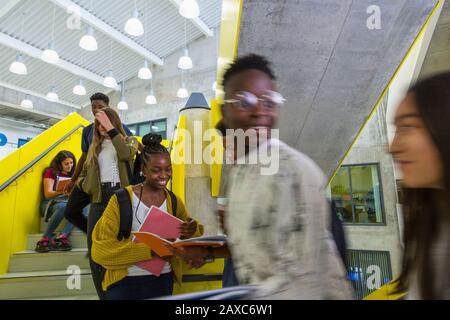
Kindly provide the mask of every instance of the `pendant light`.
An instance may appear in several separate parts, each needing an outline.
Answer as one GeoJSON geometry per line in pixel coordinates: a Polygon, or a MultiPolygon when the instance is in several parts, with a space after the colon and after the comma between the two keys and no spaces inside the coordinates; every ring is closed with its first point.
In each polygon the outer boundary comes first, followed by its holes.
{"type": "MultiPolygon", "coordinates": [[[[149,67],[149,64],[145,59],[143,67],[139,69],[138,76],[139,78],[144,80],[148,80],[152,78],[152,73],[149,67]]],[[[146,40],[148,48],[150,43],[149,38],[149,34],[151,33],[147,33],[146,38],[146,40]]]]}
{"type": "Polygon", "coordinates": [[[105,79],[104,77],[103,85],[106,87],[110,88],[114,88],[118,87],[117,82],[113,75],[112,68],[112,40],[110,40],[110,68],[107,72],[105,79]]]}
{"type": "Polygon", "coordinates": [[[196,0],[183,0],[180,5],[179,10],[180,15],[184,16],[183,17],[191,19],[199,17],[200,12],[198,4],[196,0]]]}
{"type": "Polygon", "coordinates": [[[177,93],[177,97],[182,98],[187,98],[188,96],[188,92],[186,88],[185,89],[184,84],[182,84],[182,87],[178,89],[177,93]]]}
{"type": "Polygon", "coordinates": [[[55,86],[52,86],[46,96],[46,99],[51,102],[58,102],[59,100],[58,93],[57,95],[55,86]]]}
{"type": "Polygon", "coordinates": [[[139,78],[144,80],[148,80],[152,78],[152,73],[149,67],[148,61],[144,61],[144,66],[139,70],[138,75],[139,78]]]}
{"type": "MultiPolygon", "coordinates": [[[[72,91],[73,93],[73,94],[77,95],[82,96],[86,95],[86,90],[84,86],[83,80],[81,78],[78,83],[78,84],[75,85],[72,91]]],[[[81,57],[81,65],[83,65],[84,60],[84,56],[82,51],[80,55],[81,57]]]]}
{"type": "Polygon", "coordinates": [[[24,59],[22,54],[17,54],[16,57],[15,61],[11,63],[10,68],[9,66],[9,71],[15,74],[22,75],[26,75],[27,73],[27,68],[25,64],[23,63],[24,59]]]}
{"type": "Polygon", "coordinates": [[[106,77],[104,78],[103,85],[109,88],[116,88],[117,86],[117,82],[113,75],[112,70],[108,70],[107,73],[106,77]]]}
{"type": "Polygon", "coordinates": [[[151,81],[149,93],[146,98],[145,103],[151,105],[157,104],[157,100],[154,94],[153,89],[152,81],[151,81]]]}
{"type": "MultiPolygon", "coordinates": [[[[146,96],[145,103],[151,105],[157,104],[157,100],[154,94],[153,89],[153,77],[151,74],[150,81],[150,87],[148,95],[146,96]]],[[[148,32],[147,37],[147,48],[150,48],[150,32],[148,32]]],[[[150,30],[149,26],[147,26],[148,28],[148,30],[150,30]]],[[[147,20],[148,21],[149,21],[148,17],[147,20]]],[[[151,71],[150,69],[150,72],[152,75],[151,71]]],[[[149,15],[146,16],[149,17],[149,15]]]]}
{"type": "Polygon", "coordinates": [[[185,70],[191,69],[193,66],[193,64],[188,52],[187,45],[187,33],[186,18],[185,21],[185,25],[184,29],[185,33],[184,50],[183,49],[184,55],[179,58],[178,64],[178,68],[185,70]]]}
{"type": "Polygon", "coordinates": [[[189,94],[188,93],[187,88],[186,90],[183,78],[183,70],[181,73],[181,86],[178,90],[177,93],[177,97],[180,98],[187,98],[189,94]]]}
{"type": "Polygon", "coordinates": [[[149,94],[146,98],[146,104],[152,105],[157,104],[157,100],[155,96],[154,95],[153,90],[150,90],[149,94]]]}
{"type": "MultiPolygon", "coordinates": [[[[9,71],[15,74],[22,75],[26,75],[27,73],[27,68],[25,64],[24,63],[24,58],[22,54],[17,54],[14,62],[12,62],[9,68],[9,71]]],[[[22,16],[21,35],[21,39],[23,40],[25,13],[23,13],[22,16]]]]}
{"type": "MultiPolygon", "coordinates": [[[[81,38],[79,42],[79,46],[83,49],[89,51],[95,51],[99,48],[98,47],[97,41],[94,35],[94,30],[92,26],[88,25],[86,25],[86,29],[85,33],[81,38]]],[[[90,0],[90,12],[93,12],[92,7],[92,0],[90,0]]]]}
{"type": "Polygon", "coordinates": [[[132,36],[141,36],[144,34],[144,30],[142,22],[139,19],[139,13],[137,9],[136,0],[134,2],[135,6],[134,10],[132,12],[132,16],[127,21],[125,25],[124,29],[126,33],[132,36]]]}
{"type": "Polygon", "coordinates": [[[33,103],[30,99],[29,95],[26,95],[24,99],[21,102],[21,107],[29,109],[32,109],[33,107],[33,103]]]}
{"type": "Polygon", "coordinates": [[[52,64],[60,63],[59,62],[59,56],[56,50],[55,51],[54,38],[55,21],[56,9],[56,5],[54,5],[53,15],[52,32],[52,39],[48,44],[48,45],[47,49],[42,52],[41,59],[46,62],[52,64]]]}
{"type": "Polygon", "coordinates": [[[85,35],[83,35],[79,42],[79,46],[83,49],[89,51],[96,51],[98,48],[97,42],[95,37],[94,36],[94,30],[92,26],[86,26],[86,30],[85,35]]]}
{"type": "Polygon", "coordinates": [[[125,94],[125,84],[126,83],[122,82],[121,91],[121,99],[119,103],[118,104],[117,108],[120,110],[128,110],[128,105],[126,101],[125,94]]]}
{"type": "Polygon", "coordinates": [[[80,79],[77,85],[75,85],[73,89],[73,93],[77,95],[82,96],[86,95],[86,90],[83,83],[83,80],[80,79]]]}

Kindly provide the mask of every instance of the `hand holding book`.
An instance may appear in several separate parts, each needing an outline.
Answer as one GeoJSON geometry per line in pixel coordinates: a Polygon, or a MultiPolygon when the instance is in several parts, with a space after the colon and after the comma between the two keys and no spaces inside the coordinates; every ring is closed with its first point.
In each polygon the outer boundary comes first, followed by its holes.
{"type": "Polygon", "coordinates": [[[197,228],[197,222],[191,218],[188,218],[186,221],[181,224],[179,228],[180,232],[180,239],[185,239],[189,238],[193,236],[197,228]]]}
{"type": "Polygon", "coordinates": [[[187,260],[190,256],[193,259],[197,257],[199,258],[203,250],[196,248],[202,248],[208,251],[207,247],[223,247],[226,243],[226,236],[206,236],[181,240],[177,240],[173,242],[163,238],[153,233],[147,232],[133,232],[136,238],[148,245],[157,255],[161,257],[177,255],[182,251],[175,249],[183,248],[187,260]]]}
{"type": "Polygon", "coordinates": [[[196,269],[202,267],[206,263],[205,258],[210,254],[210,250],[205,247],[192,246],[186,247],[181,247],[177,248],[170,245],[166,245],[169,250],[176,256],[186,262],[190,268],[194,268],[196,269]]]}

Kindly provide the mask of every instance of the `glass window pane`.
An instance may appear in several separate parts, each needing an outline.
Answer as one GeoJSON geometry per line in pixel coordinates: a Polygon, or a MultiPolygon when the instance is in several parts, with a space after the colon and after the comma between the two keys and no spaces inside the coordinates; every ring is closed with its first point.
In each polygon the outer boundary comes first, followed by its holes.
{"type": "Polygon", "coordinates": [[[150,123],[141,123],[143,124],[139,124],[139,131],[138,133],[140,137],[141,135],[141,137],[145,135],[150,132],[151,132],[151,127],[150,123]]]}
{"type": "Polygon", "coordinates": [[[133,134],[134,135],[138,134],[137,133],[137,125],[135,124],[131,125],[127,125],[127,126],[129,129],[133,134]]]}
{"type": "Polygon", "coordinates": [[[167,139],[166,136],[166,131],[161,131],[159,132],[154,132],[157,134],[161,135],[161,136],[163,140],[167,139]]]}
{"type": "Polygon", "coordinates": [[[355,213],[355,223],[382,223],[382,212],[380,188],[377,166],[375,165],[368,165],[364,166],[351,166],[352,194],[355,213]]]}
{"type": "Polygon", "coordinates": [[[166,131],[166,120],[159,120],[157,121],[153,121],[152,124],[152,132],[155,132],[166,131]]]}
{"type": "Polygon", "coordinates": [[[332,199],[335,203],[338,217],[344,222],[353,223],[352,212],[352,202],[350,186],[349,173],[348,167],[341,167],[333,179],[330,184],[331,188],[331,195],[332,199]]]}

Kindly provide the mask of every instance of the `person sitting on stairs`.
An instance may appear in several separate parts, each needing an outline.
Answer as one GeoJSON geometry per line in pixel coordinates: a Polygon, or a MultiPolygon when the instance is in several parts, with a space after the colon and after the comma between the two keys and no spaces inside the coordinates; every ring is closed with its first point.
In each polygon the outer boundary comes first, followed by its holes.
{"type": "Polygon", "coordinates": [[[44,218],[46,222],[49,221],[47,228],[41,239],[36,243],[35,251],[40,253],[47,252],[51,250],[67,251],[72,249],[69,237],[74,227],[71,223],[67,222],[61,233],[55,237],[55,231],[64,218],[64,211],[68,199],[64,192],[56,190],[57,181],[63,177],[71,177],[76,165],[76,160],[74,155],[71,151],[62,150],[53,159],[50,166],[44,170],[43,179],[43,185],[44,197],[40,206],[41,214],[44,218]]]}

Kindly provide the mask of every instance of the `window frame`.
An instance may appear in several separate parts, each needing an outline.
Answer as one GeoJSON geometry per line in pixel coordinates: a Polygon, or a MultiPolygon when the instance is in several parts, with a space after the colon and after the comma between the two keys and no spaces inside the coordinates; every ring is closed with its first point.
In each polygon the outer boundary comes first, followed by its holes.
{"type": "MultiPolygon", "coordinates": [[[[134,126],[136,126],[136,136],[141,136],[139,130],[139,126],[145,124],[150,124],[150,133],[152,133],[151,129],[154,122],[164,121],[162,120],[164,120],[166,128],[165,131],[165,137],[163,137],[163,141],[167,139],[167,118],[156,118],[158,119],[153,119],[145,121],[134,123],[127,124],[127,127],[134,126]]],[[[154,132],[157,133],[159,132],[154,132]]]]}
{"type": "MultiPolygon", "coordinates": [[[[383,185],[382,180],[380,167],[380,163],[362,163],[360,164],[348,164],[340,166],[339,170],[344,167],[349,168],[348,177],[349,175],[349,184],[351,197],[352,211],[352,222],[342,221],[343,225],[348,226],[387,226],[384,199],[383,185]],[[355,222],[355,212],[353,198],[353,191],[351,171],[351,167],[360,167],[362,166],[375,166],[376,168],[380,186],[380,191],[381,211],[382,222],[368,223],[361,223],[355,222]]],[[[330,184],[330,190],[331,198],[333,201],[333,195],[330,184]]]]}

